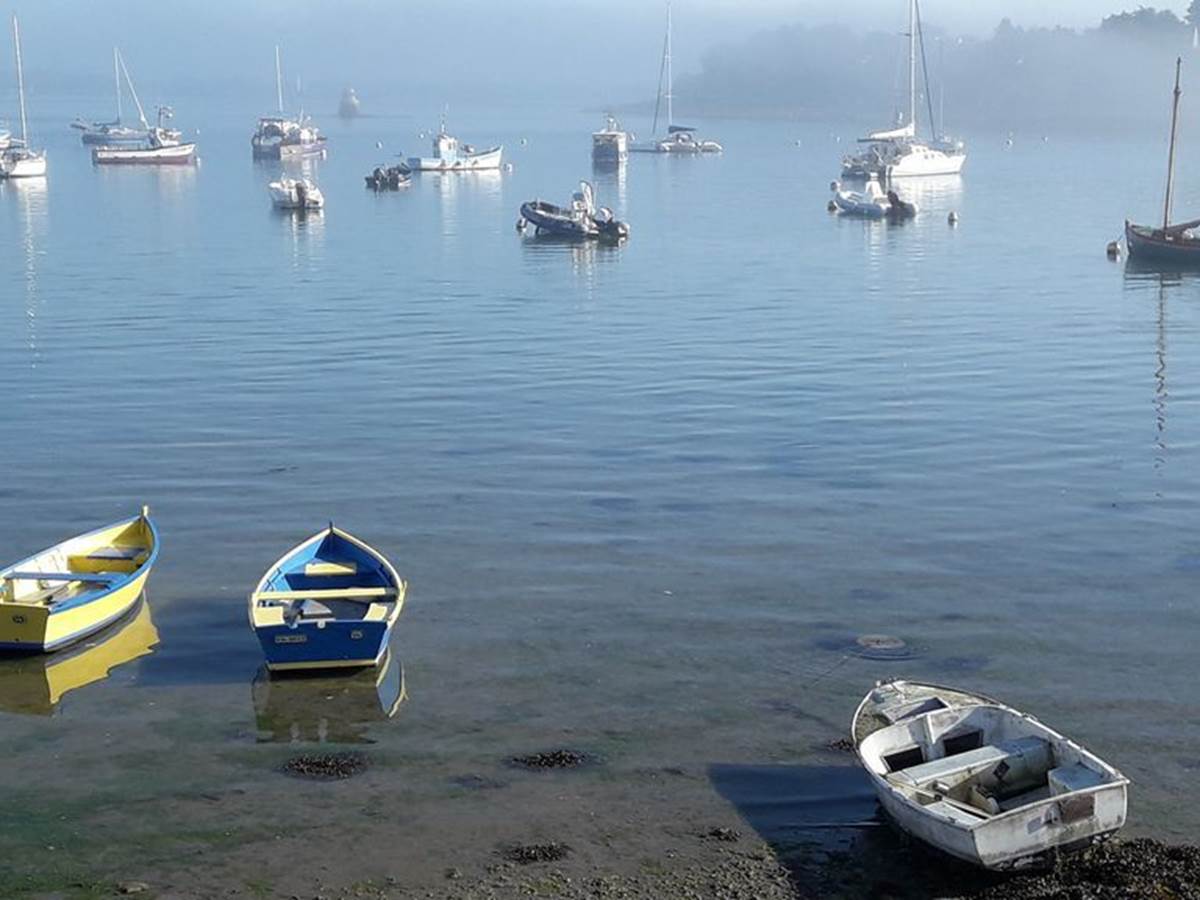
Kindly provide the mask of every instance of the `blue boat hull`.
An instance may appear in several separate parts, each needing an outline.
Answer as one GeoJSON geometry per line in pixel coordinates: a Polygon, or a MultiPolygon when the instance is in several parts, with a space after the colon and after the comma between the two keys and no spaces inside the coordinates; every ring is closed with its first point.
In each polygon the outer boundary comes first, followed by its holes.
{"type": "Polygon", "coordinates": [[[309,669],[374,666],[379,662],[386,648],[391,633],[387,622],[335,621],[321,623],[311,622],[297,624],[294,628],[287,625],[258,628],[256,632],[269,668],[274,671],[293,669],[309,669]]]}

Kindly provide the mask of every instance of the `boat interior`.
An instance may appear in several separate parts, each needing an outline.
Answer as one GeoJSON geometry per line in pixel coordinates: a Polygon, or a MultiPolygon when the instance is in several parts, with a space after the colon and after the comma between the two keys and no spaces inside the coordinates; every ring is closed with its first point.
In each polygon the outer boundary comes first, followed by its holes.
{"type": "Polygon", "coordinates": [[[334,532],[325,532],[292,553],[268,576],[253,597],[256,622],[261,625],[270,624],[273,618],[290,627],[305,622],[320,624],[331,621],[387,619],[399,601],[400,588],[385,563],[362,547],[334,532]]]}
{"type": "Polygon", "coordinates": [[[45,605],[51,607],[91,594],[102,594],[143,566],[150,559],[154,542],[152,530],[145,518],[139,517],[103,530],[71,539],[17,564],[0,575],[0,602],[45,605]]]}
{"type": "MultiPolygon", "coordinates": [[[[860,754],[869,769],[885,779],[893,789],[967,827],[1022,807],[1123,780],[1121,775],[1088,752],[1032,719],[1000,705],[952,706],[933,695],[879,709],[876,713],[892,723],[873,732],[860,743],[860,754]]],[[[1083,793],[1072,814],[1082,818],[1092,813],[1090,794],[1083,793]]]]}

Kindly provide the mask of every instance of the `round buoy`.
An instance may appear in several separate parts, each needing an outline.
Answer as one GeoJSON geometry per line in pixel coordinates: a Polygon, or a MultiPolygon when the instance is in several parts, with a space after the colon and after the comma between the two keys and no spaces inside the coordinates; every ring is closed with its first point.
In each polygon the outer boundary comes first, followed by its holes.
{"type": "Polygon", "coordinates": [[[513,170],[513,165],[512,163],[508,163],[506,164],[505,165],[505,171],[511,173],[513,170]]]}
{"type": "Polygon", "coordinates": [[[855,641],[854,651],[856,655],[869,659],[882,660],[911,658],[914,654],[905,641],[898,637],[879,634],[869,634],[858,637],[855,641]]]}
{"type": "Polygon", "coordinates": [[[1119,258],[1121,252],[1120,248],[1120,244],[1118,240],[1115,240],[1108,243],[1106,247],[1106,253],[1108,258],[1114,260],[1119,258]]]}
{"type": "Polygon", "coordinates": [[[528,142],[526,138],[521,138],[520,141],[520,145],[522,146],[526,146],[528,142]]]}
{"type": "Polygon", "coordinates": [[[840,187],[840,183],[836,180],[830,182],[830,191],[834,192],[838,191],[840,187]]]}
{"type": "Polygon", "coordinates": [[[836,212],[837,208],[836,203],[832,200],[830,200],[827,205],[827,211],[831,213],[836,212]]]}
{"type": "Polygon", "coordinates": [[[795,142],[795,146],[797,147],[801,147],[802,145],[802,141],[798,138],[795,142]]]}
{"type": "Polygon", "coordinates": [[[378,140],[377,140],[375,145],[377,150],[378,149],[382,149],[383,147],[383,142],[378,140]]]}
{"type": "Polygon", "coordinates": [[[947,220],[948,224],[952,226],[956,225],[959,220],[958,214],[952,210],[948,215],[947,220]]]}

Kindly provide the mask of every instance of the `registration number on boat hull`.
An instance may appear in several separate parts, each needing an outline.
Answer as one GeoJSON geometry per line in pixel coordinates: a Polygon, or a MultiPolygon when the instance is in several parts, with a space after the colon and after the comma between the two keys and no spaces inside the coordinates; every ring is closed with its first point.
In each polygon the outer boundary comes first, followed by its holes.
{"type": "Polygon", "coordinates": [[[307,642],[307,635],[301,634],[295,635],[276,635],[273,641],[277,644],[301,644],[307,642]]]}

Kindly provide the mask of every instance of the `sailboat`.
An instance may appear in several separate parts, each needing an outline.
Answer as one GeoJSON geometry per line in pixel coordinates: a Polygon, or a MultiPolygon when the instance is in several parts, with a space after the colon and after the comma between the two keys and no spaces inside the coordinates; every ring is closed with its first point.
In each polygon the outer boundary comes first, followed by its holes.
{"type": "MultiPolygon", "coordinates": [[[[899,127],[869,134],[859,141],[867,146],[861,153],[845,157],[842,166],[842,178],[881,178],[951,175],[959,174],[967,160],[963,143],[939,137],[927,142],[919,138],[917,130],[917,56],[919,39],[923,62],[924,50],[917,0],[909,0],[908,59],[908,120],[899,127]]],[[[928,71],[923,65],[926,98],[930,103],[928,71]]],[[[933,119],[931,104],[930,109],[931,130],[933,119]]]]}
{"type": "Polygon", "coordinates": [[[694,127],[675,125],[673,114],[672,30],[671,4],[667,2],[667,22],[663,55],[660,71],[660,81],[652,131],[655,136],[646,141],[630,143],[629,150],[635,152],[689,154],[716,153],[724,152],[722,145],[715,141],[697,139],[694,127]],[[665,138],[657,137],[660,106],[665,99],[666,105],[667,133],[665,138]]]}
{"type": "Polygon", "coordinates": [[[31,150],[28,140],[28,132],[19,28],[17,17],[14,15],[12,19],[13,36],[16,64],[21,132],[21,137],[19,141],[10,140],[9,145],[0,155],[0,177],[11,178],[44,177],[47,171],[47,163],[45,150],[31,150]]]}
{"type": "Polygon", "coordinates": [[[1174,225],[1170,224],[1173,200],[1174,164],[1176,147],[1179,105],[1181,94],[1181,58],[1177,58],[1168,159],[1168,166],[1162,224],[1161,228],[1133,224],[1127,219],[1124,226],[1127,248],[1131,259],[1190,265],[1200,265],[1200,238],[1193,233],[1193,229],[1200,227],[1200,219],[1174,225]]]}
{"type": "Polygon", "coordinates": [[[145,128],[137,128],[124,125],[123,120],[121,74],[121,60],[118,48],[114,47],[113,57],[116,103],[116,118],[108,122],[90,122],[78,117],[70,126],[80,131],[82,143],[86,145],[105,145],[143,142],[147,140],[147,132],[145,128]]]}
{"type": "Polygon", "coordinates": [[[277,100],[277,114],[260,118],[255,132],[251,139],[252,152],[254,159],[274,159],[285,160],[324,155],[326,151],[326,139],[302,110],[298,118],[289,118],[284,112],[282,80],[279,47],[275,46],[275,57],[277,100]]]}
{"type": "Polygon", "coordinates": [[[92,152],[93,163],[102,165],[125,164],[161,165],[166,164],[193,164],[196,159],[196,143],[184,143],[180,131],[165,127],[166,121],[172,118],[174,113],[171,107],[162,105],[158,106],[156,126],[150,127],[123,58],[118,56],[119,66],[138,111],[139,120],[144,130],[143,142],[135,146],[95,146],[92,152]]]}

